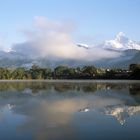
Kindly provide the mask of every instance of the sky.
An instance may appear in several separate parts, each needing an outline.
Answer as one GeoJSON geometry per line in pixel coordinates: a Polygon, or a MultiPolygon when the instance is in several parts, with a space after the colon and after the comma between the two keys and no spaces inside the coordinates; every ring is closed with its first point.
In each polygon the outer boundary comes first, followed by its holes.
{"type": "Polygon", "coordinates": [[[34,21],[34,17],[44,17],[50,20],[58,21],[71,24],[74,31],[71,32],[73,40],[76,42],[91,44],[98,43],[108,39],[112,39],[115,35],[121,31],[134,40],[140,41],[140,32],[139,28],[140,22],[140,0],[0,0],[0,46],[10,47],[15,43],[23,41],[26,38],[23,34],[23,30],[32,28],[34,21]]]}

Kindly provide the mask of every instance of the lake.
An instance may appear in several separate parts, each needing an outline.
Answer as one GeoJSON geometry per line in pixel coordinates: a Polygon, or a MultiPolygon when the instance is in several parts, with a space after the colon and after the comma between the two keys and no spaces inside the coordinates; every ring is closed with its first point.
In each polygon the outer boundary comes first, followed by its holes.
{"type": "Polygon", "coordinates": [[[140,140],[140,81],[66,81],[51,81],[53,82],[45,81],[19,81],[21,82],[16,81],[10,82],[4,81],[0,82],[0,140],[95,140],[107,139],[110,140],[140,140]]]}

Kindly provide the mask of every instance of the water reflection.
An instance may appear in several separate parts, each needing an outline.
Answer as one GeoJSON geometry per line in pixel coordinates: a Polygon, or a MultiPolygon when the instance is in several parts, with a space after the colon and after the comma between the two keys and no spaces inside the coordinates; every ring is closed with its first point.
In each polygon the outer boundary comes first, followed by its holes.
{"type": "MultiPolygon", "coordinates": [[[[8,139],[10,138],[6,135],[6,131],[11,131],[14,126],[15,130],[11,135],[12,138],[17,139],[34,139],[41,140],[52,139],[50,140],[61,139],[84,139],[84,137],[82,138],[83,132],[87,139],[91,139],[100,137],[102,136],[93,135],[93,133],[88,134],[87,130],[91,131],[91,127],[95,131],[99,130],[103,131],[104,128],[101,123],[101,119],[105,123],[110,126],[109,131],[112,131],[112,126],[117,132],[122,131],[122,128],[118,128],[118,124],[123,125],[129,123],[132,119],[128,119],[134,117],[140,114],[140,83],[107,83],[96,83],[57,83],[35,82],[4,82],[0,84],[0,132],[3,132],[3,128],[5,125],[9,128],[2,134],[1,138],[8,139]],[[4,121],[6,122],[8,121],[13,122],[10,124],[5,124],[4,121]],[[116,118],[119,123],[114,124],[116,118]],[[87,125],[89,120],[90,124],[87,125]],[[16,134],[18,129],[18,135],[16,134]]],[[[113,135],[109,134],[109,132],[102,134],[109,138],[113,138],[113,135]]],[[[139,127],[138,125],[133,127],[139,127]]],[[[129,130],[130,128],[125,129],[129,130]]]]}

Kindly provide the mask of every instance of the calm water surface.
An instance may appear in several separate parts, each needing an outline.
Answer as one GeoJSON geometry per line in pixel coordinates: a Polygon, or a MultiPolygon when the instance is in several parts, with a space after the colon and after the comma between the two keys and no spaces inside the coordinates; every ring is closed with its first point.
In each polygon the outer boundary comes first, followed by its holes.
{"type": "Polygon", "coordinates": [[[112,82],[110,81],[102,82],[97,82],[55,82],[0,82],[0,140],[68,140],[99,140],[103,139],[116,140],[139,140],[140,138],[140,82],[112,82]]]}

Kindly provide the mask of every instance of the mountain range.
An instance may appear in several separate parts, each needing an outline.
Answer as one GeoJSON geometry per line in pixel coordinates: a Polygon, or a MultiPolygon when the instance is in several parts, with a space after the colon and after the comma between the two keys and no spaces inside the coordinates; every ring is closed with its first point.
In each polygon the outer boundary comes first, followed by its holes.
{"type": "MultiPolygon", "coordinates": [[[[78,66],[89,65],[94,65],[98,67],[109,68],[128,68],[130,64],[135,63],[140,63],[140,44],[128,38],[124,33],[120,32],[120,33],[116,35],[115,39],[113,40],[106,41],[99,45],[93,46],[89,46],[86,44],[79,44],[75,45],[76,47],[87,50],[92,51],[96,48],[100,48],[101,52],[103,50],[107,51],[111,53],[118,53],[120,54],[118,57],[110,58],[99,59],[95,61],[86,60],[64,59],[49,59],[44,57],[36,58],[32,58],[28,56],[23,53],[19,52],[15,50],[14,51],[11,49],[7,51],[1,50],[0,53],[0,67],[30,67],[34,64],[36,64],[43,67],[55,67],[58,65],[78,66]]],[[[92,58],[97,57],[93,55],[92,58]]]]}

